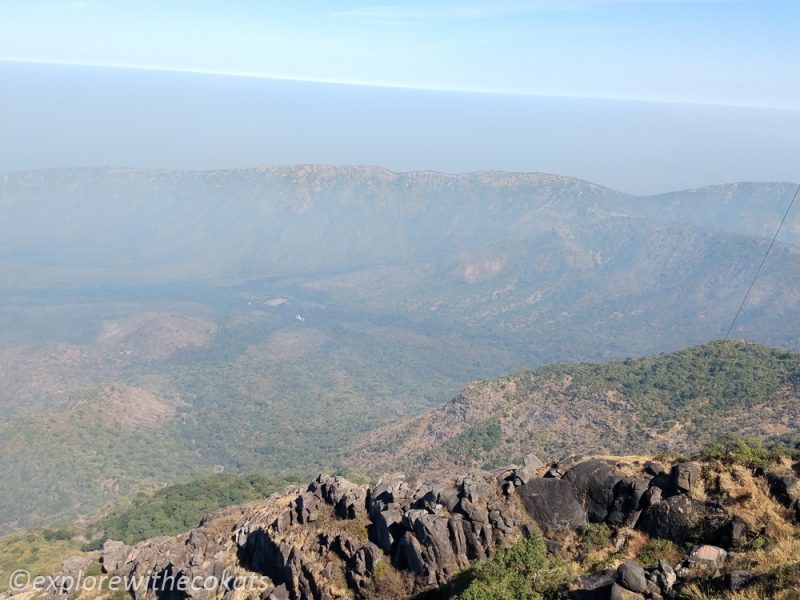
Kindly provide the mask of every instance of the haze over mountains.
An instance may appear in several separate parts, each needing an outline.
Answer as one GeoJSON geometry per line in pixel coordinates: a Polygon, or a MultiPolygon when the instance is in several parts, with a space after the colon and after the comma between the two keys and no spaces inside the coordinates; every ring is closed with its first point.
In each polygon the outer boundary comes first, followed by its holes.
{"type": "MultiPolygon", "coordinates": [[[[794,101],[782,109],[769,102],[755,102],[756,106],[681,103],[704,100],[679,95],[655,96],[656,101],[624,100],[636,95],[577,92],[577,97],[456,92],[340,84],[180,72],[161,70],[9,61],[0,56],[4,119],[0,142],[7,151],[0,155],[0,171],[114,165],[160,169],[202,170],[266,164],[378,164],[398,171],[431,170],[459,172],[482,170],[539,171],[572,175],[630,193],[647,194],[732,181],[797,181],[800,116],[794,101]]],[[[772,36],[768,43],[788,43],[792,36],[772,36]]],[[[9,33],[30,44],[32,39],[10,28],[9,33]]],[[[569,69],[558,69],[558,78],[584,62],[572,62],[569,69]]],[[[503,70],[517,84],[522,73],[503,70]]],[[[798,53],[787,50],[780,54],[782,61],[798,53]]],[[[30,6],[31,18],[41,17],[41,11],[30,6]]],[[[681,19],[683,25],[694,28],[694,19],[681,19]]],[[[284,53],[264,50],[273,60],[284,53]]],[[[708,44],[708,28],[703,28],[703,43],[708,44]]],[[[63,14],[58,15],[56,28],[64,25],[63,14]]],[[[69,30],[76,36],[82,20],[69,30]]],[[[273,35],[259,37],[259,43],[274,39],[273,35]]],[[[428,60],[412,65],[415,73],[428,60]]],[[[732,61],[735,53],[724,52],[725,59],[732,61]]],[[[791,90],[790,77],[780,83],[791,90]]],[[[304,46],[301,35],[292,42],[304,46]]],[[[637,75],[635,89],[644,83],[637,75]]],[[[408,60],[408,46],[400,53],[408,60]]]]}
{"type": "MultiPolygon", "coordinates": [[[[565,223],[584,226],[597,222],[614,223],[625,217],[769,238],[795,188],[791,183],[738,183],[645,197],[630,196],[580,180],[555,175],[494,172],[453,175],[431,172],[396,173],[377,167],[304,166],[197,172],[88,169],[16,172],[5,175],[3,189],[5,210],[4,241],[9,258],[29,266],[69,268],[69,283],[125,282],[130,283],[251,279],[261,277],[403,263],[508,240],[519,242],[555,229],[565,223]],[[79,272],[98,247],[106,250],[96,272],[79,272]],[[333,241],[349,240],[348,246],[331,255],[333,241]],[[163,267],[153,259],[170,259],[163,267]]],[[[794,217],[783,231],[781,241],[792,244],[800,242],[800,217],[794,217]]],[[[59,283],[40,270],[38,283],[59,283]]],[[[30,282],[16,280],[15,287],[38,282],[34,277],[30,282]]]]}
{"type": "MultiPolygon", "coordinates": [[[[84,169],[6,173],[2,185],[2,287],[0,378],[0,528],[13,528],[86,513],[146,482],[173,481],[216,471],[290,471],[307,473],[339,462],[343,449],[369,431],[444,403],[469,381],[555,362],[624,358],[680,348],[723,337],[795,188],[792,183],[737,183],[648,197],[634,197],[583,181],[555,175],[487,172],[456,176],[429,172],[395,173],[377,167],[305,166],[199,172],[84,169]]],[[[732,335],[797,350],[800,338],[800,216],[790,216],[732,335]]]]}

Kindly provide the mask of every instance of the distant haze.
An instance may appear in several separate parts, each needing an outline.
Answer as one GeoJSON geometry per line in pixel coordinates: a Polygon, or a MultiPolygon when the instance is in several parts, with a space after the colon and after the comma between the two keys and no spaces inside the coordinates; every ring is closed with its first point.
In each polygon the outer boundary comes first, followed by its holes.
{"type": "Polygon", "coordinates": [[[316,83],[159,71],[1,62],[2,120],[0,168],[6,171],[79,166],[124,166],[140,168],[202,169],[232,168],[261,164],[380,164],[396,171],[433,170],[455,173],[481,170],[538,171],[575,176],[631,193],[648,194],[731,181],[799,181],[800,173],[800,111],[792,110],[434,91],[316,83]]]}

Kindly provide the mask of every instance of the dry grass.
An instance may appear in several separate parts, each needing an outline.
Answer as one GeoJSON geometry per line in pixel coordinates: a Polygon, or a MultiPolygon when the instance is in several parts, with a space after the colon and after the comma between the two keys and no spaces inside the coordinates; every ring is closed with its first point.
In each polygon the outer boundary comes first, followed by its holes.
{"type": "Polygon", "coordinates": [[[725,509],[729,516],[741,519],[753,531],[760,531],[765,529],[770,538],[777,539],[791,537],[794,531],[792,525],[788,522],[786,510],[780,506],[770,497],[766,481],[762,478],[754,478],[750,471],[744,467],[738,466],[731,466],[719,470],[716,474],[721,492],[726,495],[725,509]]]}
{"type": "Polygon", "coordinates": [[[753,588],[749,588],[745,590],[724,592],[714,596],[710,596],[699,586],[695,584],[691,584],[682,590],[685,597],[694,600],[765,600],[767,597],[762,589],[753,588]]]}
{"type": "Polygon", "coordinates": [[[781,590],[771,592],[760,586],[756,586],[737,591],[726,591],[711,596],[699,586],[695,584],[691,584],[682,590],[685,597],[694,600],[796,600],[800,600],[800,588],[781,590]]]}
{"type": "Polygon", "coordinates": [[[797,564],[800,560],[800,539],[793,537],[783,537],[776,540],[774,544],[762,549],[753,550],[737,557],[733,564],[742,568],[746,568],[751,572],[758,575],[765,574],[783,566],[797,564]]]}
{"type": "Polygon", "coordinates": [[[625,535],[626,541],[623,550],[627,559],[633,559],[639,556],[649,540],[649,536],[647,534],[631,529],[625,529],[620,532],[625,535]]]}
{"type": "Polygon", "coordinates": [[[325,504],[321,504],[318,508],[318,519],[311,524],[320,533],[331,535],[343,534],[364,544],[369,541],[368,532],[368,528],[370,521],[367,515],[363,514],[354,519],[342,519],[337,517],[332,506],[325,504]]]}
{"type": "Polygon", "coordinates": [[[781,475],[795,475],[794,466],[796,462],[788,457],[782,457],[770,465],[770,472],[781,475]]]}
{"type": "Polygon", "coordinates": [[[378,563],[386,565],[379,568],[374,578],[367,589],[364,592],[364,597],[368,600],[381,600],[390,598],[400,600],[413,597],[418,583],[410,573],[406,572],[402,572],[388,565],[388,561],[378,563]]]}

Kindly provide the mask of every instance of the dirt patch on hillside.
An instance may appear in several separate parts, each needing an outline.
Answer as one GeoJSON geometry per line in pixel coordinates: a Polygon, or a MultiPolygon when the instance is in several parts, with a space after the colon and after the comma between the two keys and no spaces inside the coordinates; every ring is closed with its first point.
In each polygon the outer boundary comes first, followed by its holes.
{"type": "Polygon", "coordinates": [[[216,323],[198,318],[162,313],[141,313],[124,319],[109,321],[104,321],[96,340],[97,347],[115,352],[120,356],[147,361],[166,360],[182,349],[204,347],[210,344],[217,330],[216,323]]]}
{"type": "Polygon", "coordinates": [[[247,353],[268,357],[275,360],[289,360],[299,358],[320,348],[326,340],[325,334],[317,329],[305,329],[301,330],[282,330],[273,334],[264,341],[249,348],[247,353]]]}
{"type": "Polygon", "coordinates": [[[119,384],[112,384],[101,387],[98,393],[98,411],[107,418],[112,418],[118,424],[126,427],[151,429],[158,427],[176,415],[176,405],[168,401],[152,392],[141,388],[119,384]]]}

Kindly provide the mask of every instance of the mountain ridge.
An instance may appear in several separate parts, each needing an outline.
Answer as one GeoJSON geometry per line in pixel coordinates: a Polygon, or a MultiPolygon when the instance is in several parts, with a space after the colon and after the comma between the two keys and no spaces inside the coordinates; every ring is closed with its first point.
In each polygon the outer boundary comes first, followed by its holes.
{"type": "Polygon", "coordinates": [[[535,180],[567,181],[584,184],[626,196],[638,198],[660,197],[678,193],[721,190],[735,186],[769,185],[784,186],[799,186],[800,182],[771,180],[741,180],[721,182],[686,188],[678,188],[646,194],[638,194],[621,191],[597,182],[579,177],[542,171],[525,171],[494,169],[454,172],[421,169],[404,171],[391,169],[380,165],[366,163],[362,164],[342,165],[330,163],[300,163],[298,164],[256,164],[238,168],[180,169],[161,169],[108,165],[104,166],[28,169],[0,171],[0,175],[5,179],[12,177],[29,176],[40,174],[79,173],[122,173],[187,174],[258,173],[283,175],[297,173],[313,173],[330,175],[340,173],[389,176],[393,178],[439,176],[444,179],[516,178],[535,180]]]}

